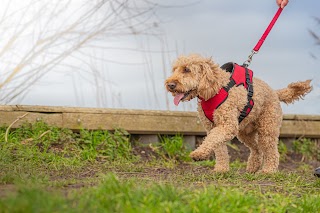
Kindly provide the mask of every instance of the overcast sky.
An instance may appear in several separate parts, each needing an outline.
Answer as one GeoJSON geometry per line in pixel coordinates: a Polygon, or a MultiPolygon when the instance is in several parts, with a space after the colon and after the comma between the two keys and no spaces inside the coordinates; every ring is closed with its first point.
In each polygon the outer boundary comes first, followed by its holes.
{"type": "MultiPolygon", "coordinates": [[[[24,99],[11,103],[14,104],[22,104],[116,108],[169,110],[196,110],[196,99],[189,103],[182,103],[177,107],[173,105],[173,98],[164,90],[164,79],[170,75],[170,65],[178,55],[196,53],[209,57],[221,65],[230,61],[241,63],[245,60],[271,20],[277,10],[276,0],[243,0],[239,1],[229,0],[208,0],[190,1],[174,1],[186,5],[182,7],[162,7],[155,11],[158,20],[154,22],[161,36],[155,37],[141,37],[137,36],[114,40],[123,47],[138,48],[151,51],[147,52],[137,52],[119,49],[96,53],[101,57],[126,64],[97,61],[92,61],[97,69],[102,70],[103,75],[97,89],[97,83],[88,76],[85,80],[74,73],[65,73],[57,68],[47,74],[31,88],[24,99]]],[[[272,31],[257,55],[256,54],[250,67],[254,72],[254,76],[262,79],[275,89],[286,87],[289,83],[313,78],[313,85],[314,89],[304,100],[288,106],[283,103],[283,111],[287,114],[320,114],[320,49],[310,35],[307,29],[312,29],[320,34],[320,27],[312,17],[319,17],[320,0],[291,0],[281,15],[272,31]],[[314,59],[311,54],[315,55],[319,59],[314,59]]],[[[172,1],[159,1],[160,3],[170,5],[172,1]]]]}

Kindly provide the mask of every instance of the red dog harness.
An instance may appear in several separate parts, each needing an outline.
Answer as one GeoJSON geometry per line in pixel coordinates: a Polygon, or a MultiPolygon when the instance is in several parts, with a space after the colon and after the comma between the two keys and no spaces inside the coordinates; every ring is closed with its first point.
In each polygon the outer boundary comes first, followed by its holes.
{"type": "Polygon", "coordinates": [[[253,71],[244,66],[240,66],[235,63],[230,62],[225,64],[221,68],[231,73],[230,81],[226,87],[221,88],[219,92],[215,96],[211,98],[206,101],[203,98],[199,97],[201,101],[201,105],[204,112],[207,118],[212,122],[214,122],[214,112],[228,97],[229,90],[234,86],[238,86],[243,85],[247,89],[248,93],[247,98],[248,96],[248,103],[241,112],[239,118],[239,123],[249,114],[253,107],[254,101],[252,100],[253,92],[252,79],[253,75],[253,71]]]}

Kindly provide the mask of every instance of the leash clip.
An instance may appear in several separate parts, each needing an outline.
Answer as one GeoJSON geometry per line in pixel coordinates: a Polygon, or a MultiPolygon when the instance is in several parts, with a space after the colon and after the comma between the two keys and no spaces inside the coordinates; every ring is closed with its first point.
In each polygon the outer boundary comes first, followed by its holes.
{"type": "Polygon", "coordinates": [[[255,56],[253,55],[258,53],[259,52],[252,50],[251,54],[248,56],[248,58],[243,64],[244,67],[247,67],[251,64],[253,56],[255,56]]]}

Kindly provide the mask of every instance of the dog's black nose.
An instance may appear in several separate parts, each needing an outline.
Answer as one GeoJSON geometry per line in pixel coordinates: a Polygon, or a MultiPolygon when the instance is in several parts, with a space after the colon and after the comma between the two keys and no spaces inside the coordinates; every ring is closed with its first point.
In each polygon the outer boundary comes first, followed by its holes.
{"type": "Polygon", "coordinates": [[[176,83],[170,82],[172,83],[168,83],[167,85],[171,90],[175,89],[176,85],[176,83]]]}

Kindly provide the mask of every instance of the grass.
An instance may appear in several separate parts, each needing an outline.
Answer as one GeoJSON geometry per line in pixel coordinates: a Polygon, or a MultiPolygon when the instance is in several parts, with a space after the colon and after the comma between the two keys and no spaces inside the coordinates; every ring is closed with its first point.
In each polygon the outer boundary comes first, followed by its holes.
{"type": "Polygon", "coordinates": [[[283,170],[273,175],[251,174],[244,172],[246,164],[239,159],[231,163],[231,171],[224,174],[213,173],[214,161],[192,162],[188,156],[189,151],[183,146],[183,138],[180,134],[172,137],[163,136],[160,143],[152,146],[148,151],[152,151],[153,155],[148,158],[136,154],[128,133],[122,130],[111,132],[101,130],[97,131],[82,130],[76,133],[69,130],[48,126],[41,122],[31,125],[26,123],[20,128],[9,132],[7,143],[5,140],[6,128],[0,128],[0,212],[135,212],[317,212],[320,208],[320,197],[318,192],[320,187],[320,180],[312,176],[312,168],[307,163],[307,159],[317,159],[316,143],[301,140],[292,144],[292,148],[287,147],[285,143],[280,143],[279,148],[284,164],[292,152],[303,157],[305,162],[299,162],[300,167],[295,170],[283,170]]]}
{"type": "Polygon", "coordinates": [[[52,177],[76,173],[83,173],[86,167],[97,162],[101,164],[105,162],[111,163],[108,165],[119,164],[124,161],[123,165],[129,162],[133,162],[138,158],[131,153],[131,145],[128,134],[125,131],[117,130],[113,133],[106,131],[90,131],[82,130],[78,133],[74,133],[67,129],[61,129],[48,126],[42,122],[37,122],[35,125],[25,124],[22,127],[11,132],[8,137],[8,142],[4,142],[5,132],[5,128],[0,129],[0,169],[0,183],[8,184],[17,181],[31,181],[35,179],[38,181],[46,181],[52,177]]]}
{"type": "Polygon", "coordinates": [[[21,188],[16,194],[0,200],[0,212],[317,212],[320,206],[319,196],[315,194],[311,195],[302,195],[298,196],[294,194],[283,195],[276,192],[264,192],[261,187],[256,187],[249,190],[242,190],[239,186],[231,187],[226,187],[213,185],[192,187],[179,187],[169,184],[164,184],[158,183],[154,184],[142,182],[136,179],[119,180],[115,175],[106,175],[100,181],[98,185],[91,188],[87,188],[71,192],[65,197],[61,196],[59,192],[52,192],[37,188],[21,188]]]}

